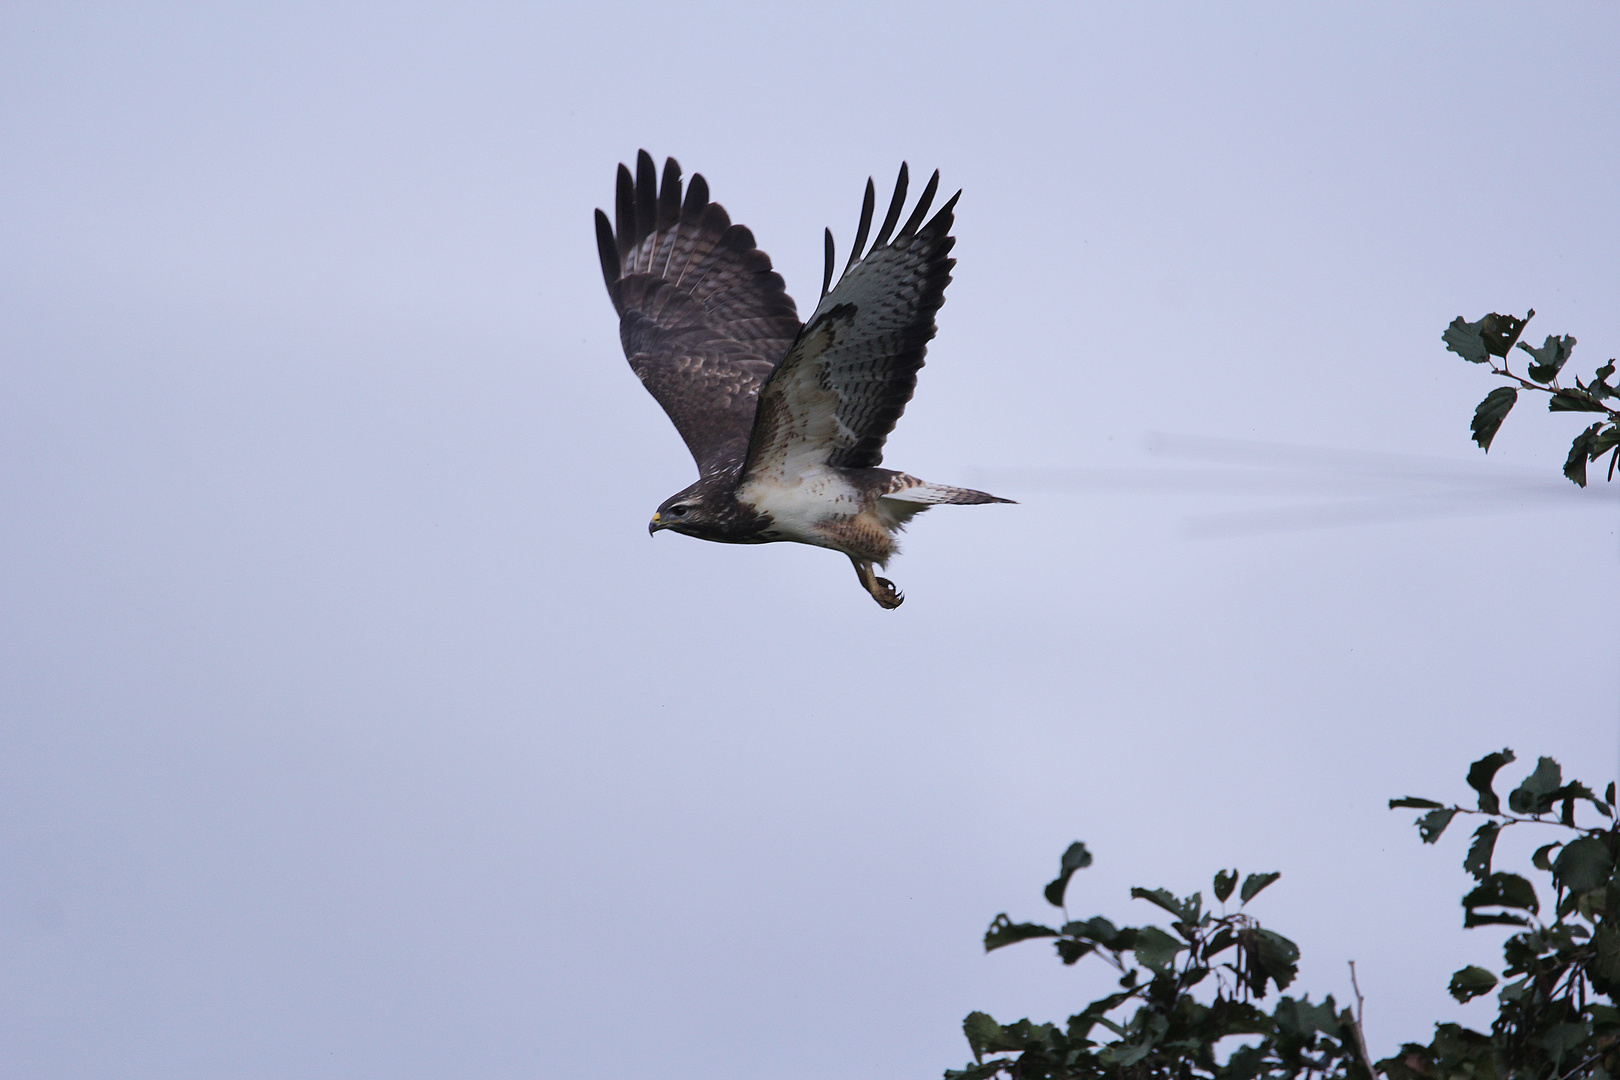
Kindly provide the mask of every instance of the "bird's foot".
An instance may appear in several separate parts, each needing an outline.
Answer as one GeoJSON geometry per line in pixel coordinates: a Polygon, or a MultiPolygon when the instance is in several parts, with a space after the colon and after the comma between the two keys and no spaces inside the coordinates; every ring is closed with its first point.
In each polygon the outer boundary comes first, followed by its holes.
{"type": "Polygon", "coordinates": [[[869,591],[882,608],[893,610],[903,604],[904,596],[888,579],[874,576],[872,586],[869,591]]]}
{"type": "Polygon", "coordinates": [[[860,560],[851,555],[850,558],[862,585],[883,608],[891,610],[900,606],[904,598],[890,580],[875,575],[871,561],[860,560]]]}

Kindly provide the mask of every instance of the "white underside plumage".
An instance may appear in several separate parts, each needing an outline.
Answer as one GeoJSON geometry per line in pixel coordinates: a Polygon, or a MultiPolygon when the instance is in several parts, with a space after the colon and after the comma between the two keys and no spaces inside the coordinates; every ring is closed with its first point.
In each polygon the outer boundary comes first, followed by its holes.
{"type": "Polygon", "coordinates": [[[824,465],[816,465],[795,476],[758,478],[745,481],[736,492],[739,501],[772,519],[771,538],[824,546],[834,546],[824,530],[828,522],[858,515],[864,508],[861,493],[837,470],[824,465]]]}
{"type": "Polygon", "coordinates": [[[848,525],[854,521],[883,533],[892,547],[894,537],[911,519],[931,505],[959,501],[962,489],[930,484],[902,474],[895,475],[896,487],[873,499],[870,491],[863,493],[840,469],[818,464],[789,479],[754,478],[739,486],[737,498],[756,512],[770,516],[772,524],[767,534],[773,540],[791,541],[848,551],[848,525]]]}

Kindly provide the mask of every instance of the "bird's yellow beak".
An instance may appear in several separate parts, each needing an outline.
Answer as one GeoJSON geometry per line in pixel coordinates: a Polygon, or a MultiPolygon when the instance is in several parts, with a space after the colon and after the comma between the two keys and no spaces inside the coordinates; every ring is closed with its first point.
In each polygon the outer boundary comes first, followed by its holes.
{"type": "Polygon", "coordinates": [[[649,525],[649,535],[652,536],[663,527],[661,513],[655,512],[649,525]]]}

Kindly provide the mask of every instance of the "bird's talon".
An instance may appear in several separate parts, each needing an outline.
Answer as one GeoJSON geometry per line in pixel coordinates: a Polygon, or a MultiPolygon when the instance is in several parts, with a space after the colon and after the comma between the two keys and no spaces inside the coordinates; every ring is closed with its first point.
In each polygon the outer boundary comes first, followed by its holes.
{"type": "Polygon", "coordinates": [[[886,609],[895,609],[903,603],[904,595],[893,584],[890,580],[877,576],[874,581],[876,587],[873,591],[874,598],[886,609]]]}

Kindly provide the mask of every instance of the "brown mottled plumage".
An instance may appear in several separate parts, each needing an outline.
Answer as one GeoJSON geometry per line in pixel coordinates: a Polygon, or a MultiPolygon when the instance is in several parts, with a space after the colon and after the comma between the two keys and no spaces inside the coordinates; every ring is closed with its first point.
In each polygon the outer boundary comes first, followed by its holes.
{"type": "Polygon", "coordinates": [[[903,596],[875,572],[897,551],[895,533],[931,504],[1009,502],[982,492],[928,483],[881,467],[882,447],[913,392],[952,266],[950,229],[959,192],[924,224],[939,181],[935,172],[906,222],[895,232],[905,200],[908,172],[903,164],[891,204],[870,251],[861,255],[874,212],[874,186],[868,182],[855,244],[839,282],[832,287],[833,245],[828,231],[823,298],[806,325],[752,234],[711,201],[702,175],[694,175],[682,199],[679,164],[666,160],[661,188],[652,158],[642,150],[635,175],[620,165],[614,223],[599,209],[595,221],[604,279],[620,317],[621,340],[633,370],[671,418],[699,466],[700,480],[660,505],[649,526],[725,543],[800,542],[842,551],[850,558],[863,585],[884,608],[897,607],[903,596]]]}

